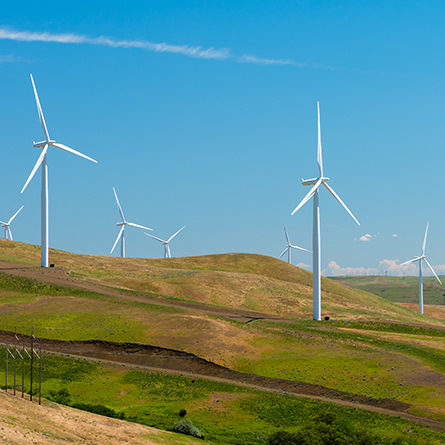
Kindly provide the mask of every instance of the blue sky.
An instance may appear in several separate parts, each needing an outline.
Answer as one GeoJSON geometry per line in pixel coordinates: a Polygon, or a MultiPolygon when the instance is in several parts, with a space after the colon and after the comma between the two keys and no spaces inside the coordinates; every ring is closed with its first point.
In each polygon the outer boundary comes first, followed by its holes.
{"type": "MultiPolygon", "coordinates": [[[[3,4],[0,25],[0,83],[2,144],[0,220],[7,220],[22,204],[26,206],[11,226],[15,240],[40,244],[40,171],[21,196],[20,191],[39,155],[31,141],[42,139],[29,73],[33,73],[50,134],[53,138],[100,161],[97,165],[52,148],[49,154],[50,208],[50,247],[80,253],[108,255],[117,234],[119,216],[112,189],[116,189],[127,220],[153,228],[153,234],[165,239],[185,224],[186,228],[170,245],[174,257],[229,252],[253,252],[277,257],[286,246],[282,224],[286,224],[293,243],[311,249],[312,206],[309,202],[294,217],[289,215],[307,192],[300,179],[317,175],[316,153],[317,133],[316,101],[320,100],[324,167],[331,184],[362,224],[360,228],[325,190],[321,190],[322,266],[326,274],[364,272],[415,273],[414,266],[402,269],[396,265],[420,253],[426,222],[431,222],[426,254],[439,273],[445,273],[443,222],[444,108],[444,31],[441,21],[445,7],[440,1],[240,1],[129,1],[24,2],[3,4]]],[[[161,257],[163,247],[137,229],[126,229],[128,257],[161,257]]],[[[293,264],[311,264],[310,253],[293,253],[293,264]]]]}

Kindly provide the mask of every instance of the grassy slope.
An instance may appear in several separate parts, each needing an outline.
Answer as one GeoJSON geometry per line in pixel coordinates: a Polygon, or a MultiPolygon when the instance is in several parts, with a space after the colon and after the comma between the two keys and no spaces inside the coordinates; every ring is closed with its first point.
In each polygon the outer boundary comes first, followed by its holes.
{"type": "MultiPolygon", "coordinates": [[[[312,273],[273,258],[254,254],[228,254],[166,259],[143,259],[77,255],[55,250],[50,250],[50,261],[69,270],[72,275],[82,279],[97,280],[107,285],[230,307],[237,307],[290,316],[310,318],[312,311],[312,273]]],[[[421,317],[416,313],[394,305],[387,301],[374,295],[346,287],[328,279],[322,279],[322,303],[323,316],[328,315],[334,318],[360,318],[409,322],[436,323],[426,317],[421,317]]],[[[40,260],[39,247],[1,239],[0,244],[0,260],[38,265],[40,260]]]]}
{"type": "MultiPolygon", "coordinates": [[[[418,304],[419,281],[418,277],[409,276],[405,277],[383,276],[348,277],[333,277],[332,279],[342,284],[377,295],[392,302],[418,304]]],[[[424,277],[423,281],[424,287],[424,304],[445,305],[445,286],[441,286],[434,277],[424,277]]]]}
{"type": "MultiPolygon", "coordinates": [[[[147,372],[140,369],[62,357],[45,356],[42,389],[44,396],[61,403],[70,404],[82,403],[106,406],[132,421],[169,430],[179,420],[178,413],[181,409],[187,410],[187,415],[211,443],[224,444],[265,444],[263,438],[280,429],[292,430],[327,410],[334,414],[340,424],[347,427],[348,431],[366,430],[368,434],[396,438],[403,444],[416,437],[416,444],[440,444],[444,435],[399,418],[385,416],[380,414],[283,395],[265,393],[252,389],[229,384],[184,376],[147,372]]],[[[170,437],[170,441],[160,438],[160,443],[190,443],[180,436],[170,437]]],[[[0,349],[0,369],[4,368],[4,350],[0,349]]],[[[366,443],[383,443],[376,440],[366,443]]]]}
{"type": "MultiPolygon", "coordinates": [[[[17,279],[0,283],[0,299],[3,329],[15,329],[27,333],[34,324],[37,336],[66,339],[98,338],[107,340],[140,342],[188,351],[220,364],[242,371],[309,382],[377,398],[388,397],[413,404],[415,412],[445,421],[445,389],[443,379],[445,357],[443,331],[399,332],[390,324],[382,323],[391,320],[407,324],[444,325],[440,321],[429,319],[370,294],[345,287],[331,280],[323,280],[323,306],[334,319],[357,322],[353,324],[320,323],[311,321],[311,274],[281,261],[258,255],[234,254],[163,260],[81,256],[58,251],[51,251],[51,261],[66,268],[78,277],[146,292],[153,291],[166,295],[230,306],[244,307],[295,316],[295,321],[285,326],[255,322],[244,324],[182,310],[169,309],[134,301],[74,290],[42,286],[17,279]]],[[[0,260],[39,264],[39,249],[34,246],[0,240],[0,260]]]]}

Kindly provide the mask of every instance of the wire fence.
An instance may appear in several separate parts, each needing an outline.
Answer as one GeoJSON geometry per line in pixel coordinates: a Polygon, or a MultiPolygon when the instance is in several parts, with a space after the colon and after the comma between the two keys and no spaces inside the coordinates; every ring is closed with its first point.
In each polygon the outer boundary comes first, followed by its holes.
{"type": "Polygon", "coordinates": [[[27,392],[29,395],[29,400],[33,402],[33,397],[36,391],[34,387],[34,378],[36,373],[38,376],[38,388],[37,392],[39,406],[41,402],[42,363],[42,354],[41,341],[34,336],[34,329],[33,327],[30,336],[21,335],[17,333],[17,328],[15,328],[13,343],[5,343],[5,379],[4,390],[8,393],[8,389],[12,389],[13,394],[17,396],[17,392],[21,392],[21,397],[24,398],[27,392]],[[29,390],[26,392],[26,382],[29,382],[29,390]],[[13,380],[12,387],[8,379],[13,380]],[[37,364],[34,362],[37,357],[37,364]],[[22,381],[18,382],[18,378],[22,381]]]}

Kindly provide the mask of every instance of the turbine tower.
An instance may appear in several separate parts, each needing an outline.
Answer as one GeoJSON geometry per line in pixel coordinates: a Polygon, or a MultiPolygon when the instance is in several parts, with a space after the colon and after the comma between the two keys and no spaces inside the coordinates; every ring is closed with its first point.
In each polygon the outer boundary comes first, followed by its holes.
{"type": "Polygon", "coordinates": [[[317,100],[318,122],[318,135],[317,158],[319,173],[317,178],[306,180],[301,179],[304,186],[311,185],[312,187],[308,193],[294,210],[291,214],[293,215],[307,202],[313,197],[313,247],[312,251],[313,255],[313,320],[321,320],[321,248],[320,225],[319,189],[322,184],[352,217],[359,226],[360,224],[352,213],[332,188],[326,182],[330,179],[324,176],[323,168],[322,155],[321,135],[319,102],[317,100]]]}
{"type": "Polygon", "coordinates": [[[441,285],[443,284],[436,274],[432,267],[427,260],[425,254],[426,243],[429,223],[427,223],[422,250],[422,254],[413,258],[413,259],[405,262],[400,265],[405,265],[413,262],[418,261],[419,273],[419,310],[420,314],[423,314],[423,285],[422,262],[423,259],[429,268],[441,285]]]}
{"type": "Polygon", "coordinates": [[[291,244],[290,240],[285,224],[282,225],[284,225],[284,229],[287,242],[287,246],[285,250],[282,253],[279,258],[281,258],[287,251],[288,255],[288,263],[291,264],[291,250],[292,248],[303,251],[310,252],[309,250],[291,244]]]}
{"type": "Polygon", "coordinates": [[[49,208],[48,185],[48,177],[47,154],[49,146],[55,147],[97,163],[97,161],[85,155],[51,139],[48,132],[40,103],[32,74],[30,75],[35,97],[37,106],[40,123],[46,140],[39,142],[33,142],[34,148],[42,148],[42,151],[30,175],[21,191],[23,193],[39,167],[42,166],[41,208],[41,267],[48,267],[49,260],[48,256],[49,246],[49,208]]]}
{"type": "Polygon", "coordinates": [[[140,225],[126,221],[124,214],[118,199],[116,191],[113,186],[113,190],[117,204],[122,220],[121,222],[116,223],[116,225],[121,227],[115,242],[110,252],[112,254],[120,238],[121,240],[121,257],[125,257],[125,241],[124,230],[126,225],[143,229],[152,231],[153,229],[140,225]]]}
{"type": "Polygon", "coordinates": [[[9,220],[7,223],[0,221],[1,225],[5,228],[5,239],[8,239],[8,234],[10,240],[13,240],[12,231],[11,233],[10,225],[15,218],[20,212],[23,208],[25,206],[22,206],[9,220]]]}
{"type": "Polygon", "coordinates": [[[186,226],[184,226],[171,236],[168,240],[164,240],[150,234],[144,233],[148,236],[162,243],[164,247],[164,258],[171,258],[171,254],[169,244],[172,239],[183,230],[186,226]]]}

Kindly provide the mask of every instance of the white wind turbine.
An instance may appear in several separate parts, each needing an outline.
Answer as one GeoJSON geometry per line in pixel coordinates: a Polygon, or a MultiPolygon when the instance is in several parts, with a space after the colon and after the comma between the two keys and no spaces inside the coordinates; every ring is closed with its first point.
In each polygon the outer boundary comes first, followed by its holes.
{"type": "Polygon", "coordinates": [[[427,223],[422,250],[422,255],[414,257],[413,259],[405,262],[400,265],[405,265],[413,262],[418,261],[419,273],[419,312],[423,315],[423,284],[422,263],[422,259],[426,263],[429,268],[441,285],[443,285],[441,281],[438,277],[430,264],[427,260],[425,254],[426,243],[429,223],[427,223]]]}
{"type": "Polygon", "coordinates": [[[352,217],[359,226],[360,224],[352,213],[332,188],[326,182],[330,179],[324,176],[323,170],[321,136],[319,103],[317,100],[318,122],[318,135],[317,158],[319,173],[319,177],[307,180],[302,180],[302,185],[311,185],[313,186],[309,192],[292,212],[292,216],[307,202],[313,197],[313,250],[313,317],[314,320],[321,320],[321,249],[320,226],[319,191],[320,186],[323,185],[334,197],[352,217]]]}
{"type": "Polygon", "coordinates": [[[23,208],[25,206],[22,206],[9,220],[7,223],[0,221],[1,225],[5,228],[5,239],[8,239],[8,234],[10,240],[13,240],[12,231],[11,233],[10,225],[15,218],[20,212],[23,208]]]}
{"type": "Polygon", "coordinates": [[[121,257],[125,257],[125,241],[124,230],[126,225],[143,229],[152,231],[153,229],[140,225],[126,221],[124,214],[118,199],[116,191],[113,186],[113,191],[115,196],[118,207],[122,220],[123,221],[115,224],[122,227],[119,232],[115,242],[110,252],[112,254],[120,238],[121,240],[121,257]]]}
{"type": "Polygon", "coordinates": [[[186,226],[184,226],[171,236],[168,240],[164,240],[150,234],[144,233],[148,236],[162,243],[164,247],[164,258],[171,258],[171,254],[169,244],[171,240],[183,230],[186,226]]]}
{"type": "Polygon", "coordinates": [[[42,148],[42,151],[33,169],[21,191],[23,193],[39,167],[42,166],[41,208],[41,267],[48,267],[49,263],[48,255],[49,245],[49,209],[48,186],[48,177],[47,154],[49,146],[55,147],[97,163],[97,161],[85,155],[51,139],[48,132],[40,103],[32,74],[30,75],[32,83],[38,111],[39,119],[45,136],[45,140],[40,142],[33,142],[34,148],[42,148]]]}
{"type": "Polygon", "coordinates": [[[284,229],[287,242],[287,246],[285,250],[282,253],[279,258],[281,258],[287,251],[288,255],[288,263],[291,264],[291,250],[292,248],[303,251],[310,252],[309,250],[302,248],[298,246],[294,245],[291,244],[290,240],[285,224],[282,225],[284,225],[284,229]]]}

